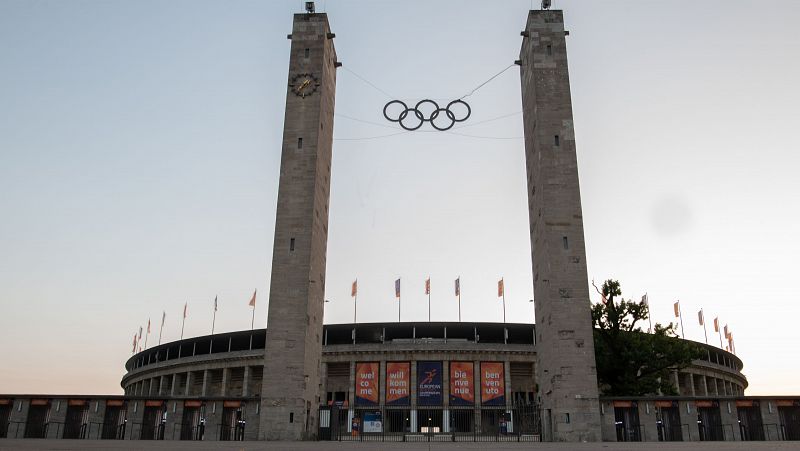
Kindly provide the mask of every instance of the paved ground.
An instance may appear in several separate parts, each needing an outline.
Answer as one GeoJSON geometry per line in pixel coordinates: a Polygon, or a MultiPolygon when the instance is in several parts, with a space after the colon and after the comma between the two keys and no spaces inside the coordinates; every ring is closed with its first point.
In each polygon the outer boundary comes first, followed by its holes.
{"type": "Polygon", "coordinates": [[[562,451],[569,450],[631,450],[648,449],[664,451],[712,450],[800,450],[800,442],[687,442],[665,443],[602,443],[580,444],[532,443],[392,443],[370,442],[355,443],[339,442],[240,442],[236,443],[169,441],[156,442],[138,441],[45,440],[10,440],[0,439],[0,450],[139,450],[143,449],[164,450],[233,450],[237,451],[262,450],[294,450],[298,451],[315,450],[450,450],[496,450],[501,451],[530,449],[547,451],[554,450],[562,451]]]}

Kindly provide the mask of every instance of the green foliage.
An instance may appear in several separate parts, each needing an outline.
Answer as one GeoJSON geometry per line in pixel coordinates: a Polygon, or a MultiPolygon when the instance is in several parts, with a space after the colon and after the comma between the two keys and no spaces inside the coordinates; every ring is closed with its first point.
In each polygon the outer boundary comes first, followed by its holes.
{"type": "Polygon", "coordinates": [[[695,344],[688,341],[677,339],[677,326],[671,323],[666,326],[656,323],[652,333],[645,332],[636,324],[649,318],[649,309],[647,303],[621,299],[622,290],[618,281],[609,279],[603,283],[601,294],[607,302],[592,305],[597,373],[602,394],[610,396],[637,396],[657,394],[670,395],[678,394],[671,374],[674,369],[686,368],[694,359],[702,358],[704,351],[695,344]]]}

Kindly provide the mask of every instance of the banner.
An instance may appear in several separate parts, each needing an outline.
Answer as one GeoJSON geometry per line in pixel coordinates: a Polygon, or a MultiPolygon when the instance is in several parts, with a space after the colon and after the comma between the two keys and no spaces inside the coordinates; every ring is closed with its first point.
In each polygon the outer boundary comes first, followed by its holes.
{"type": "Polygon", "coordinates": [[[474,405],[475,400],[474,385],[474,366],[473,362],[450,362],[450,405],[474,405]]]}
{"type": "Polygon", "coordinates": [[[386,362],[386,369],[385,392],[385,399],[386,405],[410,405],[410,362],[386,362]]]}
{"type": "Polygon", "coordinates": [[[505,405],[505,389],[504,366],[503,362],[481,362],[480,366],[481,370],[481,401],[482,405],[505,405]]]}
{"type": "Polygon", "coordinates": [[[378,376],[379,370],[379,362],[358,362],[356,365],[355,384],[356,382],[355,393],[355,405],[377,405],[379,400],[378,376]]]}
{"type": "Polygon", "coordinates": [[[417,362],[417,404],[429,406],[434,405],[442,405],[443,401],[442,382],[442,362],[417,362]]]}

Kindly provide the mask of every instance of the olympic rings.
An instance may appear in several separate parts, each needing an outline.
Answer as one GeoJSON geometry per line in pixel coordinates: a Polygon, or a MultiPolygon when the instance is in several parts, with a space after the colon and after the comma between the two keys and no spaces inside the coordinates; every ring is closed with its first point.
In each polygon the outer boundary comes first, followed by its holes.
{"type": "Polygon", "coordinates": [[[433,128],[439,131],[446,131],[453,127],[457,122],[462,122],[468,119],[471,114],[471,107],[464,101],[460,99],[449,102],[445,108],[441,108],[434,100],[428,99],[424,99],[416,103],[413,108],[409,108],[407,104],[400,100],[393,100],[387,103],[383,109],[383,114],[386,119],[391,122],[397,122],[404,129],[408,131],[413,131],[419,129],[425,122],[429,122],[433,128]],[[466,107],[466,112],[463,117],[458,118],[451,108],[452,106],[460,104],[466,107]],[[394,118],[389,116],[388,109],[395,104],[399,105],[402,109],[394,118]],[[427,114],[419,108],[429,104],[433,105],[433,109],[427,114]],[[444,123],[437,123],[436,121],[440,116],[446,118],[444,123]],[[410,124],[406,119],[409,118],[409,113],[413,113],[410,124]],[[449,120],[449,124],[445,121],[449,120]]]}

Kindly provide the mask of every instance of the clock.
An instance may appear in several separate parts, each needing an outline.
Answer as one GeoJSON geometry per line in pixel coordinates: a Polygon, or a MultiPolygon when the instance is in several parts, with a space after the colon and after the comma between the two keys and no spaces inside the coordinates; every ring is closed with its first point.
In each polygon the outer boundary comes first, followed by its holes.
{"type": "Polygon", "coordinates": [[[296,95],[304,98],[305,97],[315,92],[319,85],[319,81],[312,74],[305,73],[294,76],[290,85],[291,91],[296,95]]]}

